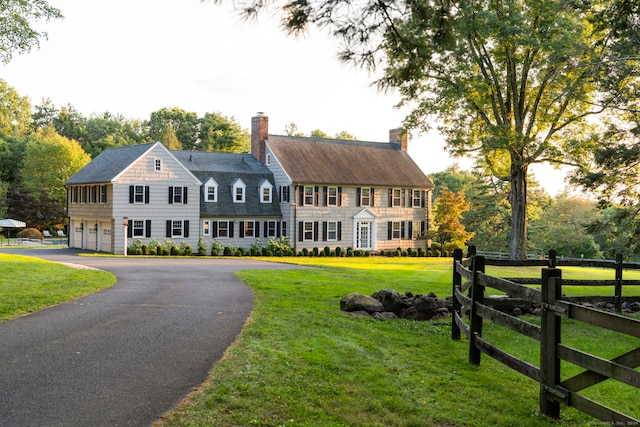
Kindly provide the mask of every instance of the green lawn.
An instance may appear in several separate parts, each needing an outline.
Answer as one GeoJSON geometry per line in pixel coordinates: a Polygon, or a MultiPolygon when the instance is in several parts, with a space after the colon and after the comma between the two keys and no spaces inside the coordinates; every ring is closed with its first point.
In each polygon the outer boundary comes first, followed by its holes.
{"type": "MultiPolygon", "coordinates": [[[[397,321],[385,322],[349,316],[339,310],[339,299],[351,292],[369,293],[385,288],[422,293],[434,292],[441,298],[451,294],[451,259],[401,258],[292,258],[285,261],[316,266],[315,270],[263,271],[245,271],[238,274],[254,290],[255,307],[246,327],[224,358],[213,369],[207,382],[158,423],[162,425],[209,426],[488,426],[594,425],[595,420],[571,408],[563,408],[561,421],[555,421],[538,414],[538,384],[484,356],[479,368],[467,364],[468,344],[465,340],[457,342],[450,340],[450,319],[427,322],[397,321]]],[[[568,321],[565,329],[580,348],[609,358],[640,345],[640,340],[620,337],[568,321]]],[[[640,418],[640,390],[607,382],[585,395],[602,397],[608,405],[640,418]]],[[[483,335],[499,343],[508,351],[533,363],[538,364],[538,343],[487,323],[483,335]]],[[[512,276],[523,276],[523,271],[489,271],[512,276]]],[[[571,272],[574,278],[601,272],[571,272]]],[[[639,288],[624,294],[640,294],[639,288]]]]}
{"type": "Polygon", "coordinates": [[[80,269],[72,268],[56,263],[25,256],[17,255],[0,254],[0,321],[17,317],[71,299],[86,295],[111,286],[116,283],[116,278],[113,274],[103,271],[80,269]]]}

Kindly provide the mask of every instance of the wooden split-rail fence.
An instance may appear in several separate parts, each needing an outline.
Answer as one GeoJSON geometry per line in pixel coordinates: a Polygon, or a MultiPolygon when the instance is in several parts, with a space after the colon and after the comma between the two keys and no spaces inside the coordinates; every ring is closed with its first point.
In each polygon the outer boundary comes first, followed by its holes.
{"type": "Polygon", "coordinates": [[[462,331],[469,340],[469,363],[479,366],[482,352],[540,384],[540,412],[559,419],[561,404],[573,407],[602,421],[619,425],[640,425],[639,420],[582,396],[578,393],[609,378],[640,389],[640,372],[635,370],[640,364],[640,347],[610,360],[601,358],[562,344],[561,318],[567,318],[635,337],[640,338],[640,320],[582,305],[593,298],[564,297],[562,291],[563,286],[577,285],[586,286],[615,286],[615,295],[611,297],[597,297],[598,301],[612,301],[618,314],[623,303],[633,299],[622,296],[623,287],[640,285],[640,281],[623,280],[623,270],[628,269],[640,269],[640,263],[623,263],[620,255],[615,261],[572,259],[557,259],[553,250],[547,259],[529,260],[492,259],[477,254],[474,247],[470,247],[468,257],[463,260],[463,252],[459,249],[454,252],[453,279],[453,294],[452,339],[459,340],[462,331]],[[540,367],[535,366],[512,355],[485,340],[482,336],[483,320],[488,320],[540,342],[540,367]],[[509,296],[541,307],[541,325],[538,326],[492,307],[489,298],[485,298],[485,287],[493,288],[505,293],[509,296]],[[562,280],[562,270],[558,266],[602,267],[615,269],[615,279],[611,281],[562,280]],[[542,266],[540,278],[502,278],[485,275],[486,265],[505,266],[542,266]],[[561,359],[585,369],[581,374],[561,381],[561,359]],[[541,284],[541,289],[525,286],[530,284],[541,284]],[[465,322],[463,313],[469,313],[469,323],[465,322]]]}

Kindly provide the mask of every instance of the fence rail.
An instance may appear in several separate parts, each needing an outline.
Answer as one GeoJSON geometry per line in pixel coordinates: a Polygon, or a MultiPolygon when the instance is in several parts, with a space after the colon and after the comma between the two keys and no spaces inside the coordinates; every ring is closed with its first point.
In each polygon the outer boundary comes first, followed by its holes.
{"type": "Polygon", "coordinates": [[[480,365],[482,352],[514,370],[540,383],[540,409],[543,414],[558,418],[560,414],[560,404],[571,406],[600,420],[638,425],[640,420],[607,407],[577,393],[609,378],[640,389],[640,372],[635,370],[640,364],[640,347],[613,359],[606,360],[562,344],[561,318],[568,318],[630,336],[640,338],[640,321],[635,319],[582,306],[579,298],[569,298],[562,296],[562,286],[580,284],[586,281],[566,281],[562,279],[562,272],[556,265],[596,266],[615,269],[615,280],[603,284],[593,283],[594,287],[615,285],[616,294],[613,298],[617,309],[622,300],[621,293],[623,285],[638,286],[639,281],[622,281],[622,270],[627,269],[640,269],[640,264],[622,262],[620,255],[615,261],[585,260],[581,264],[574,260],[556,260],[551,252],[549,259],[517,261],[487,258],[476,254],[472,247],[468,259],[463,259],[462,251],[456,250],[454,254],[453,277],[453,296],[452,339],[458,340],[463,332],[469,340],[469,364],[480,365]],[[483,339],[482,330],[484,319],[540,342],[540,367],[535,366],[512,355],[483,339]],[[486,286],[495,289],[522,300],[541,305],[541,326],[536,325],[491,307],[484,295],[486,286]],[[523,285],[532,283],[530,279],[509,279],[485,275],[485,265],[530,265],[541,266],[541,277],[533,283],[542,285],[540,290],[523,285]],[[582,373],[561,382],[561,359],[585,369],[582,373]],[[469,313],[469,325],[464,320],[463,311],[469,313]]]}

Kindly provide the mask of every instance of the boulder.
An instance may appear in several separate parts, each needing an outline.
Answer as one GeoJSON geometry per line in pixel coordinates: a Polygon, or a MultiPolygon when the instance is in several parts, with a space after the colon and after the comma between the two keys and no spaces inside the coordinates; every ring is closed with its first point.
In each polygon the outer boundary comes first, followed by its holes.
{"type": "Polygon", "coordinates": [[[372,297],[381,302],[384,307],[384,311],[393,313],[397,315],[399,314],[402,307],[403,302],[401,296],[397,291],[390,289],[383,289],[379,291],[374,293],[372,297]]]}
{"type": "Polygon", "coordinates": [[[352,293],[347,295],[340,300],[340,307],[342,311],[352,312],[361,310],[370,313],[381,312],[386,311],[382,303],[373,297],[357,293],[352,293]]]}

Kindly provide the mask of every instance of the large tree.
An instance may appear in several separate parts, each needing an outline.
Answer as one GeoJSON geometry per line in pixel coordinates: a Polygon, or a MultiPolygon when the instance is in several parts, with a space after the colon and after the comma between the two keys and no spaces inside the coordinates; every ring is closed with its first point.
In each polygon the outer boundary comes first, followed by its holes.
{"type": "Polygon", "coordinates": [[[25,53],[30,51],[33,46],[38,47],[40,39],[47,36],[46,32],[35,29],[33,25],[38,21],[62,18],[60,11],[56,8],[51,6],[44,0],[4,0],[0,2],[0,61],[7,64],[11,59],[14,53],[25,53]]]}
{"type": "Polygon", "coordinates": [[[23,136],[29,131],[31,119],[31,105],[28,98],[20,96],[16,90],[7,84],[4,80],[0,79],[0,133],[9,136],[23,136]]]}
{"type": "Polygon", "coordinates": [[[205,113],[201,120],[200,133],[199,149],[203,151],[215,151],[224,152],[245,153],[249,152],[250,146],[250,134],[238,124],[233,117],[228,118],[219,113],[205,113]]]}
{"type": "Polygon", "coordinates": [[[626,6],[625,11],[636,14],[628,19],[611,19],[628,0],[366,0],[355,3],[348,0],[284,0],[277,2],[254,1],[244,10],[247,15],[255,14],[265,7],[279,7],[284,27],[291,32],[303,31],[312,24],[327,28],[344,43],[340,58],[368,67],[378,67],[384,72],[377,82],[381,88],[398,90],[402,105],[412,109],[404,124],[409,128],[427,129],[431,118],[437,118],[452,154],[477,156],[487,162],[507,160],[507,174],[498,177],[509,183],[509,202],[511,209],[511,231],[509,251],[512,258],[525,258],[527,245],[527,181],[530,165],[543,162],[579,164],[590,147],[588,117],[615,106],[615,97],[609,96],[621,81],[637,70],[638,44],[625,44],[625,56],[620,57],[618,29],[625,23],[639,20],[636,8],[626,6]],[[599,85],[614,60],[628,65],[615,69],[626,74],[608,74],[612,84],[599,85]]]}

